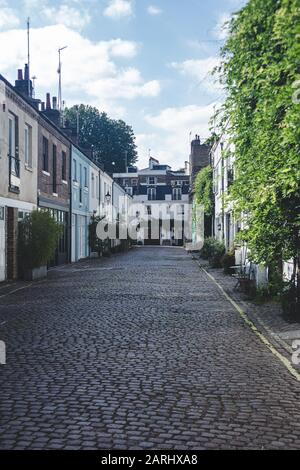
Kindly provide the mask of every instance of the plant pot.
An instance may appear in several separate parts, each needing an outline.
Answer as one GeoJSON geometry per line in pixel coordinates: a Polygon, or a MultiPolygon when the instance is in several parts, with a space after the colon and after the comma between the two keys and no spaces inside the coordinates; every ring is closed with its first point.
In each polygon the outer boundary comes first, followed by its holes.
{"type": "Polygon", "coordinates": [[[24,280],[29,281],[34,281],[46,278],[47,276],[47,266],[41,266],[41,267],[30,269],[26,269],[24,272],[24,280]]]}

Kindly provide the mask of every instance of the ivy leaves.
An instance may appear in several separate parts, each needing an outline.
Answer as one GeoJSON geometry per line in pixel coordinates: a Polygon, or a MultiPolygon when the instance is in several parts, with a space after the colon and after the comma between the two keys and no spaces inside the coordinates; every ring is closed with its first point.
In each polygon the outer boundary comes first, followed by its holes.
{"type": "Polygon", "coordinates": [[[220,133],[225,130],[224,123],[230,122],[229,131],[235,146],[235,161],[237,178],[231,189],[231,196],[235,203],[237,213],[240,217],[247,212],[247,230],[242,234],[249,244],[253,258],[258,262],[270,264],[281,260],[299,256],[300,172],[300,105],[293,98],[295,91],[295,82],[300,79],[300,7],[299,0],[249,0],[248,4],[233,18],[230,28],[230,35],[222,53],[222,81],[226,85],[228,97],[224,105],[220,133]]]}

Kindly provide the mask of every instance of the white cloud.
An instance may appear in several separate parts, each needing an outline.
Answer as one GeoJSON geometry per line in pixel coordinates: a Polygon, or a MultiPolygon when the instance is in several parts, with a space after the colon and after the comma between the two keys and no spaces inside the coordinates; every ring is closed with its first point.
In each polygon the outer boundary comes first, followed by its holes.
{"type": "MultiPolygon", "coordinates": [[[[58,62],[57,49],[63,45],[68,45],[67,49],[63,51],[62,65],[63,96],[68,106],[79,101],[92,104],[120,116],[124,113],[124,106],[120,100],[130,100],[140,97],[150,97],[157,96],[160,91],[160,83],[156,80],[145,81],[138,70],[130,67],[120,67],[114,62],[115,57],[132,58],[137,54],[138,44],[128,41],[116,40],[94,42],[86,38],[78,32],[63,25],[55,25],[42,28],[31,28],[31,73],[37,76],[36,85],[36,96],[42,98],[47,90],[56,94],[58,78],[57,72],[58,62]]],[[[26,37],[26,31],[19,29],[0,33],[0,70],[11,81],[15,80],[16,70],[26,62],[26,51],[24,47],[24,41],[26,37]],[[10,43],[9,48],[3,46],[10,43]]]]}
{"type": "Polygon", "coordinates": [[[0,1],[0,28],[3,29],[7,29],[17,27],[20,23],[19,19],[16,13],[13,9],[9,7],[7,2],[4,0],[5,1],[0,1]]]}
{"type": "Polygon", "coordinates": [[[88,93],[100,97],[104,100],[108,96],[130,100],[140,97],[156,97],[160,92],[160,83],[156,80],[144,82],[139,71],[133,68],[130,68],[118,73],[115,77],[104,77],[101,79],[94,81],[87,85],[87,89],[88,93]]]}
{"type": "Polygon", "coordinates": [[[156,16],[162,14],[162,10],[158,7],[154,5],[150,5],[147,9],[148,13],[153,16],[156,16]]]}
{"type": "Polygon", "coordinates": [[[103,12],[104,16],[114,19],[118,19],[122,17],[127,17],[132,15],[133,13],[133,8],[132,1],[130,0],[110,0],[108,5],[103,12]]]}
{"type": "Polygon", "coordinates": [[[184,76],[190,78],[197,83],[197,85],[206,91],[209,92],[215,93],[216,91],[221,89],[219,84],[216,81],[215,77],[212,76],[212,72],[216,66],[218,66],[220,62],[219,58],[215,57],[210,57],[203,59],[192,59],[181,62],[174,62],[170,64],[171,67],[177,70],[184,76]]]}
{"type": "Polygon", "coordinates": [[[151,148],[151,153],[159,159],[163,163],[167,163],[179,168],[184,167],[184,161],[188,159],[190,150],[189,145],[190,135],[199,134],[204,141],[210,134],[209,127],[209,122],[214,112],[214,103],[207,106],[190,105],[181,107],[165,108],[156,115],[150,114],[145,115],[145,120],[155,131],[155,133],[143,134],[137,138],[139,154],[145,164],[148,147],[151,148]]]}
{"type": "Polygon", "coordinates": [[[83,29],[86,25],[90,23],[91,19],[90,15],[87,11],[83,10],[79,10],[66,4],[62,4],[58,8],[46,6],[41,10],[41,16],[48,21],[53,24],[63,24],[71,28],[79,29],[79,30],[83,29]]]}
{"type": "Polygon", "coordinates": [[[136,43],[129,41],[118,39],[113,39],[115,40],[110,40],[108,43],[111,56],[115,57],[128,58],[132,58],[136,56],[139,47],[136,43]]]}
{"type": "Polygon", "coordinates": [[[228,36],[229,32],[229,23],[231,19],[232,16],[228,13],[227,14],[226,12],[219,15],[217,23],[213,31],[215,37],[219,40],[226,40],[228,36]]]}

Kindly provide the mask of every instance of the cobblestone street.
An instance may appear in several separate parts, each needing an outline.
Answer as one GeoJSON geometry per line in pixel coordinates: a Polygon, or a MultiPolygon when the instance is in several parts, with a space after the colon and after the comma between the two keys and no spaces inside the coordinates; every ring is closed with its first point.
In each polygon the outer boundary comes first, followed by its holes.
{"type": "Polygon", "coordinates": [[[300,448],[300,384],[249,328],[216,286],[182,248],[136,248],[125,254],[83,262],[51,271],[47,281],[37,283],[0,298],[0,339],[7,343],[7,365],[0,366],[1,382],[0,413],[0,449],[265,449],[300,448]]]}

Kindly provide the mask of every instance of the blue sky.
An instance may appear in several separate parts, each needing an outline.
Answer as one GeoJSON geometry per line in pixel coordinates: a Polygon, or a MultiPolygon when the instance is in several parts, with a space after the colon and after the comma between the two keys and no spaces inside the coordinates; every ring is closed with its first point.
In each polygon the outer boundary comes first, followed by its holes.
{"type": "Polygon", "coordinates": [[[208,73],[218,62],[219,50],[226,37],[226,29],[222,26],[230,14],[244,5],[247,0],[27,0],[0,0],[0,72],[12,82],[16,77],[16,69],[22,67],[26,60],[26,17],[31,16],[31,76],[36,75],[36,97],[43,98],[48,90],[53,95],[57,95],[57,48],[68,45],[63,54],[63,96],[68,106],[81,102],[94,105],[115,118],[121,118],[132,125],[137,138],[140,166],[146,166],[149,148],[152,155],[174,167],[182,167],[189,154],[189,132],[205,137],[209,136],[209,120],[214,108],[224,97],[223,92],[208,73]]]}

